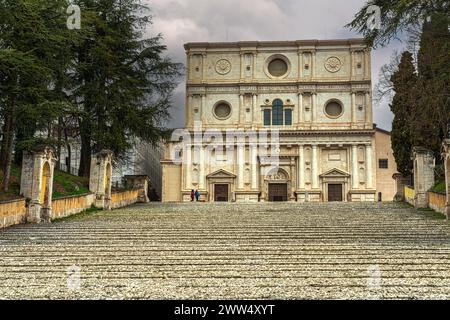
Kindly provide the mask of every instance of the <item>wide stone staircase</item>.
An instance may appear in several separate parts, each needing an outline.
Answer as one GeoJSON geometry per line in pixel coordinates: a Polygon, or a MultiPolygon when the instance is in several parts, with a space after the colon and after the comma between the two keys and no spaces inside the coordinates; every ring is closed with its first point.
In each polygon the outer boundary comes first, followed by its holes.
{"type": "Polygon", "coordinates": [[[0,298],[105,298],[200,299],[375,299],[399,298],[412,299],[450,299],[450,223],[411,208],[403,204],[385,203],[293,203],[221,204],[187,203],[139,205],[120,210],[84,214],[50,224],[22,225],[0,231],[0,298]],[[79,274],[69,268],[80,267],[79,274]]]}

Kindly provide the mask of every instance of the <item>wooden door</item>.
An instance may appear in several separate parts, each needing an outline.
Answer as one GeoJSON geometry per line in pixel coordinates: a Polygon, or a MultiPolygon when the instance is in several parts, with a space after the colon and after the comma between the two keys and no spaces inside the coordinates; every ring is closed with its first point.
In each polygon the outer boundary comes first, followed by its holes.
{"type": "Polygon", "coordinates": [[[228,184],[215,184],[214,187],[214,201],[217,202],[228,202],[229,200],[228,188],[228,184]]]}
{"type": "Polygon", "coordinates": [[[269,184],[269,201],[274,202],[278,202],[287,201],[288,199],[287,189],[287,185],[286,183],[280,184],[273,183],[269,184]]]}
{"type": "Polygon", "coordinates": [[[328,187],[328,201],[331,202],[342,202],[343,200],[342,184],[329,184],[328,187]]]}

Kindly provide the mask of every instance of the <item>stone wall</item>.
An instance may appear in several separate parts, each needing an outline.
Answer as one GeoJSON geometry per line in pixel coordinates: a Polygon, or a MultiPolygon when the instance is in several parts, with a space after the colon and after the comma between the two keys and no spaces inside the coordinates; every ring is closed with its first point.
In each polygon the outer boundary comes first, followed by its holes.
{"type": "Polygon", "coordinates": [[[428,206],[432,209],[438,212],[445,214],[446,202],[446,195],[444,194],[432,192],[428,192],[428,206]]]}
{"type": "Polygon", "coordinates": [[[2,202],[0,204],[0,228],[2,228],[26,222],[26,213],[27,211],[26,206],[26,202],[24,198],[20,199],[2,202]]]}
{"type": "Polygon", "coordinates": [[[53,206],[52,219],[61,218],[65,217],[82,212],[91,207],[94,202],[94,194],[84,194],[81,195],[66,197],[53,200],[53,206]]]}
{"type": "Polygon", "coordinates": [[[404,189],[404,191],[405,201],[411,205],[415,206],[415,192],[414,188],[413,188],[409,186],[405,186],[404,189]]]}
{"type": "Polygon", "coordinates": [[[131,205],[137,203],[139,200],[139,192],[138,188],[133,190],[112,193],[111,198],[111,209],[114,209],[123,207],[131,205]]]}

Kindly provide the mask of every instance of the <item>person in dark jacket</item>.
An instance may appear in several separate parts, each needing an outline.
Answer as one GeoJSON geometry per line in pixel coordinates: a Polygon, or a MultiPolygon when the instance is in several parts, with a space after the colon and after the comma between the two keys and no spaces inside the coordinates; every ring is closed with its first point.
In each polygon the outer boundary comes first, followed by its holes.
{"type": "Polygon", "coordinates": [[[195,198],[198,203],[200,195],[200,194],[198,190],[196,190],[195,193],[195,198]]]}
{"type": "Polygon", "coordinates": [[[193,189],[191,191],[191,202],[195,201],[194,200],[195,193],[193,189]]]}

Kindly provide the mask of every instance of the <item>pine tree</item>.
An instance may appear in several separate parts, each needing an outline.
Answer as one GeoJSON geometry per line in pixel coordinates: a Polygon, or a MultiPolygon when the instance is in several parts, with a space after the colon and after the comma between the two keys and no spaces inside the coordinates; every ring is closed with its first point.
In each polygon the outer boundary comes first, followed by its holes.
{"type": "Polygon", "coordinates": [[[105,149],[110,149],[120,158],[130,147],[130,142],[136,137],[148,142],[156,142],[167,132],[162,123],[168,116],[171,94],[176,85],[175,79],[180,75],[180,65],[162,56],[167,48],[161,44],[162,39],[161,35],[151,38],[143,38],[146,25],[151,24],[151,17],[142,13],[148,9],[141,6],[137,0],[124,0],[119,2],[114,0],[80,0],[76,2],[83,10],[83,26],[87,35],[76,49],[77,55],[76,78],[79,84],[74,93],[79,110],[78,116],[81,140],[81,154],[79,176],[89,176],[91,153],[105,149]]]}
{"type": "Polygon", "coordinates": [[[69,58],[67,52],[69,39],[65,25],[65,10],[68,1],[62,0],[56,0],[49,2],[45,0],[1,0],[0,5],[0,111],[3,123],[2,130],[2,141],[0,153],[0,167],[3,173],[2,189],[7,192],[14,146],[25,145],[29,146],[47,139],[36,139],[36,131],[45,129],[61,112],[62,102],[59,95],[55,95],[55,72],[65,67],[61,57],[69,58]]]}
{"type": "Polygon", "coordinates": [[[414,130],[411,125],[412,116],[416,109],[414,91],[410,88],[414,88],[417,82],[417,77],[413,61],[413,55],[406,50],[402,55],[398,69],[392,76],[391,79],[395,93],[393,100],[390,107],[394,115],[392,127],[391,141],[397,165],[397,170],[404,175],[407,176],[411,174],[412,166],[411,156],[412,144],[412,131],[414,130]]]}
{"type": "Polygon", "coordinates": [[[439,161],[442,141],[446,137],[447,127],[450,122],[450,105],[449,101],[450,95],[450,33],[448,29],[448,16],[435,14],[426,21],[424,23],[420,40],[420,49],[418,53],[418,82],[416,91],[421,93],[418,97],[417,101],[418,105],[416,119],[413,124],[416,129],[413,143],[417,145],[422,145],[434,151],[436,159],[439,161]]]}

